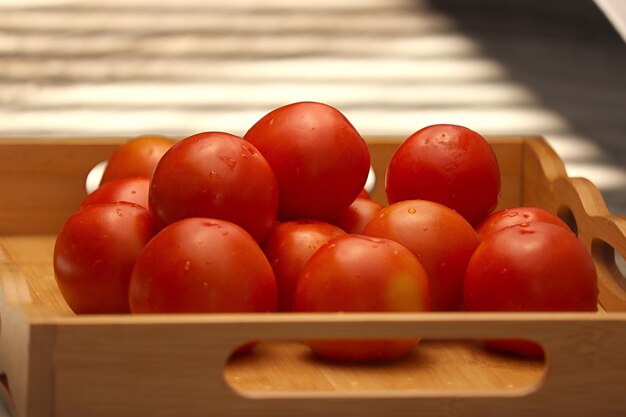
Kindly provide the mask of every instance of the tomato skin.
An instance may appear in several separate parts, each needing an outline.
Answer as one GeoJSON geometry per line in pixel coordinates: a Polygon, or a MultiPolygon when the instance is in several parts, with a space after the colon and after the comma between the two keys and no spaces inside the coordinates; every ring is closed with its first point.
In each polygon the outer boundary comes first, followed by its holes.
{"type": "Polygon", "coordinates": [[[291,311],[293,307],[293,299],[296,286],[302,268],[319,247],[331,239],[346,233],[341,228],[321,221],[311,220],[299,220],[280,223],[275,227],[264,242],[262,248],[272,266],[277,282],[279,297],[279,311],[291,311]]]}
{"type": "Polygon", "coordinates": [[[351,234],[364,234],[365,229],[369,222],[383,209],[382,205],[368,198],[356,198],[349,207],[343,210],[341,214],[334,218],[331,222],[351,234]]]}
{"type": "Polygon", "coordinates": [[[124,201],[139,205],[147,209],[149,208],[148,199],[150,184],[150,179],[147,177],[126,177],[119,179],[110,181],[103,184],[85,198],[81,204],[80,208],[95,204],[100,204],[120,202],[124,201]]]}
{"type": "Polygon", "coordinates": [[[359,194],[357,197],[358,198],[362,198],[372,200],[372,198],[368,191],[365,189],[363,189],[359,194]]]}
{"type": "Polygon", "coordinates": [[[259,242],[263,241],[275,223],[278,206],[278,188],[275,177],[266,160],[252,144],[234,135],[220,132],[203,132],[184,139],[171,148],[161,159],[153,175],[149,196],[149,204],[151,210],[161,225],[166,225],[185,218],[198,217],[217,218],[233,222],[242,227],[259,242]]]}
{"type": "Polygon", "coordinates": [[[170,138],[158,136],[142,136],[130,140],[117,148],[111,156],[108,161],[101,180],[101,184],[114,180],[129,177],[146,177],[150,178],[158,162],[164,153],[176,143],[176,140],[170,138]]]}
{"type": "MultiPolygon", "coordinates": [[[[294,299],[294,311],[301,312],[411,312],[428,311],[430,307],[430,297],[426,272],[420,263],[410,251],[398,243],[390,240],[359,235],[346,234],[335,238],[320,247],[306,264],[300,275],[294,299]]],[[[420,339],[401,339],[399,340],[308,340],[307,343],[316,354],[327,359],[345,361],[377,361],[395,359],[410,352],[420,339]]]]}
{"type": "Polygon", "coordinates": [[[233,223],[224,220],[204,218],[189,218],[171,224],[160,231],[145,247],[138,256],[130,281],[129,299],[132,313],[198,313],[221,312],[270,312],[276,310],[277,302],[276,282],[271,267],[257,243],[245,230],[233,223]]]}
{"type": "Polygon", "coordinates": [[[386,175],[386,191],[390,205],[403,200],[420,199],[434,201],[445,205],[457,211],[474,226],[496,208],[500,193],[500,177],[498,163],[491,145],[479,134],[463,126],[441,124],[426,127],[409,136],[398,148],[389,162],[386,175]]]}
{"type": "Polygon", "coordinates": [[[282,220],[309,218],[326,220],[341,210],[349,206],[363,189],[369,174],[370,156],[366,143],[357,131],[341,112],[326,104],[311,102],[302,102],[287,105],[274,110],[264,116],[248,130],[244,138],[254,144],[269,162],[276,176],[279,186],[280,205],[278,217],[282,220]]]}
{"type": "Polygon", "coordinates": [[[539,222],[550,223],[562,227],[567,230],[571,230],[566,223],[557,216],[543,209],[537,207],[524,206],[508,208],[492,213],[488,216],[475,227],[480,240],[484,239],[491,234],[504,229],[508,227],[524,223],[539,222]]]}
{"type": "Polygon", "coordinates": [[[428,275],[433,311],[455,311],[461,308],[463,300],[463,282],[466,268],[473,253],[479,243],[477,235],[473,228],[460,214],[441,204],[424,200],[405,200],[391,205],[381,210],[367,226],[363,234],[395,240],[405,246],[420,260],[428,275]]]}
{"type": "Polygon", "coordinates": [[[131,274],[136,258],[139,253],[155,233],[154,222],[148,210],[143,207],[125,202],[91,205],[78,211],[69,218],[58,235],[54,246],[53,264],[57,283],[62,295],[72,310],[78,314],[108,314],[129,312],[128,287],[131,274]]]}
{"type": "MultiPolygon", "coordinates": [[[[464,306],[467,311],[597,311],[598,290],[596,273],[592,257],[572,232],[556,225],[538,222],[510,226],[485,238],[476,250],[470,261],[465,275],[464,306]]],[[[488,345],[526,356],[540,356],[539,348],[534,342],[504,339],[506,340],[487,341],[488,345]]]]}

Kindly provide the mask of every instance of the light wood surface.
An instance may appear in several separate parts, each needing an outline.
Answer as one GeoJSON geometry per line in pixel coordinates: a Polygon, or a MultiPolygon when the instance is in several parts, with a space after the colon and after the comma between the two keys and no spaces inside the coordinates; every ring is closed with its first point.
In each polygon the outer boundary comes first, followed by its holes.
{"type": "MultiPolygon", "coordinates": [[[[379,416],[392,411],[397,416],[427,416],[538,415],[548,409],[551,415],[623,415],[626,411],[622,380],[626,369],[626,319],[624,293],[615,274],[613,247],[624,254],[625,237],[623,219],[609,214],[591,183],[566,178],[560,161],[541,138],[490,138],[501,166],[503,185],[501,207],[534,203],[556,212],[571,211],[581,239],[593,252],[600,275],[601,301],[608,312],[582,313],[263,314],[75,316],[64,303],[54,280],[51,259],[56,231],[84,192],[84,181],[74,179],[106,156],[120,140],[87,141],[70,144],[32,141],[0,145],[0,169],[19,177],[21,167],[12,156],[30,154],[29,158],[45,162],[47,155],[61,160],[48,163],[46,180],[22,189],[6,182],[0,184],[0,192],[15,191],[22,208],[40,217],[34,222],[5,207],[0,213],[0,373],[5,373],[8,387],[0,390],[16,416],[255,416],[379,416]],[[325,362],[313,356],[300,340],[307,338],[394,338],[414,336],[424,339],[408,357],[390,363],[357,365],[325,362]],[[484,338],[524,337],[540,342],[546,351],[547,361],[524,360],[484,350],[477,340],[484,338]],[[57,216],[47,217],[45,208],[27,197],[43,187],[59,189],[69,183],[63,198],[57,198],[57,216]],[[261,340],[254,352],[228,359],[233,348],[249,340],[261,340]],[[76,159],[72,164],[62,165],[66,158],[76,159]]],[[[384,173],[384,165],[397,145],[373,138],[369,140],[375,169],[384,173]]]]}

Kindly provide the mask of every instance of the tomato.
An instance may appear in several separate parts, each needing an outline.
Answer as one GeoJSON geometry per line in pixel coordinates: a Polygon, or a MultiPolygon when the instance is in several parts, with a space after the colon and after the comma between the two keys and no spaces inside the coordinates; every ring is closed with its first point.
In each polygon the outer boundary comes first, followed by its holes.
{"type": "Polygon", "coordinates": [[[367,226],[364,233],[370,236],[375,236],[395,240],[409,249],[422,263],[428,275],[433,311],[453,311],[461,308],[463,299],[463,282],[466,267],[479,242],[477,235],[473,228],[460,214],[441,204],[424,200],[408,200],[393,204],[381,210],[367,226]]]}
{"type": "Polygon", "coordinates": [[[363,189],[359,194],[357,197],[358,198],[362,198],[371,200],[372,198],[368,191],[365,189],[363,189]]]}
{"type": "Polygon", "coordinates": [[[351,234],[363,234],[368,223],[383,209],[382,205],[368,198],[356,198],[349,207],[343,210],[341,214],[334,218],[331,222],[351,234]]]}
{"type": "Polygon", "coordinates": [[[312,102],[302,102],[288,105],[274,110],[263,117],[249,129],[244,138],[256,146],[269,162],[277,178],[280,198],[279,218],[283,220],[307,218],[327,219],[350,205],[363,189],[369,174],[370,164],[369,152],[365,142],[357,131],[341,112],[329,105],[312,102]]]}
{"type": "MultiPolygon", "coordinates": [[[[597,311],[597,299],[598,293],[596,273],[592,257],[572,232],[554,224],[535,222],[515,225],[488,236],[479,245],[471,259],[465,275],[464,298],[464,307],[468,311],[597,311]]],[[[486,342],[491,346],[526,356],[542,356],[542,349],[532,342],[504,339],[486,342]]]]}
{"type": "Polygon", "coordinates": [[[102,185],[86,197],[81,204],[80,209],[89,205],[120,202],[124,201],[136,204],[149,209],[148,199],[150,179],[146,177],[128,177],[110,181],[102,185]]]}
{"type": "MultiPolygon", "coordinates": [[[[416,312],[430,310],[430,297],[426,272],[418,260],[408,249],[396,242],[386,239],[347,234],[335,238],[320,247],[303,268],[296,290],[294,301],[294,311],[301,312],[416,312]]],[[[308,340],[307,343],[316,354],[327,359],[346,361],[376,361],[394,359],[410,352],[420,339],[383,340],[308,340]]]]}
{"type": "Polygon", "coordinates": [[[85,313],[100,314],[129,312],[128,288],[132,270],[137,256],[154,234],[154,221],[148,210],[135,204],[120,202],[121,203],[91,205],[78,211],[69,218],[58,235],[54,247],[53,262],[55,277],[61,293],[71,309],[78,314],[85,313]]]}
{"type": "Polygon", "coordinates": [[[177,142],[173,139],[159,136],[142,136],[131,140],[119,146],[111,156],[108,161],[101,180],[101,184],[114,180],[129,177],[150,177],[163,154],[177,142]]]}
{"type": "Polygon", "coordinates": [[[218,312],[269,312],[277,310],[277,291],[275,278],[269,263],[258,245],[245,230],[235,224],[224,220],[203,218],[189,218],[171,224],[160,231],[145,247],[139,255],[132,273],[129,296],[131,311],[135,313],[195,313],[218,312]]]}
{"type": "Polygon", "coordinates": [[[262,248],[268,259],[273,269],[277,282],[279,297],[279,311],[291,311],[293,306],[293,296],[300,273],[305,264],[320,246],[333,238],[346,233],[342,229],[324,222],[313,220],[300,220],[284,222],[275,227],[264,242],[262,248]]]}
{"type": "Polygon", "coordinates": [[[540,222],[550,223],[564,228],[570,230],[567,224],[557,216],[543,209],[537,207],[521,206],[500,210],[491,214],[476,226],[476,230],[480,239],[482,240],[491,234],[511,226],[523,223],[540,222]]]}
{"type": "Polygon", "coordinates": [[[162,157],[153,175],[149,196],[149,204],[151,210],[161,225],[166,225],[185,218],[198,217],[216,218],[231,221],[242,227],[259,242],[265,238],[275,223],[278,206],[278,189],[275,177],[267,161],[252,144],[234,135],[220,132],[204,132],[189,137],[176,144],[162,157]]]}
{"type": "Polygon", "coordinates": [[[425,127],[407,138],[394,153],[387,167],[386,182],[386,192],[390,204],[404,200],[419,199],[434,201],[445,205],[457,211],[474,226],[496,208],[500,192],[500,180],[498,163],[493,150],[490,145],[480,134],[461,126],[441,124],[425,127]]]}

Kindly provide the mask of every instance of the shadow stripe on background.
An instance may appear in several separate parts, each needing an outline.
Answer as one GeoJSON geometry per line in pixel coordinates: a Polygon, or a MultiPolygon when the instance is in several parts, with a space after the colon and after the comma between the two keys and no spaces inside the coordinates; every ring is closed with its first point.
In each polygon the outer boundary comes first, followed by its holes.
{"type": "Polygon", "coordinates": [[[181,136],[205,130],[220,130],[241,134],[265,112],[288,102],[307,100],[324,101],[341,109],[363,135],[407,135],[430,123],[461,123],[484,134],[545,134],[565,161],[570,175],[588,177],[601,187],[613,212],[625,213],[626,176],[620,163],[626,152],[619,144],[608,145],[595,137],[594,130],[601,126],[615,138],[623,138],[622,121],[626,100],[622,73],[597,68],[615,65],[615,61],[597,46],[604,42],[613,45],[611,35],[602,29],[603,20],[589,17],[589,10],[572,0],[565,9],[531,0],[511,8],[489,0],[471,2],[391,0],[308,0],[297,2],[289,0],[232,0],[228,2],[187,0],[169,3],[144,0],[99,2],[51,0],[6,0],[0,3],[0,136],[29,136],[134,135],[153,133],[181,136]],[[596,63],[594,72],[576,71],[576,77],[569,77],[567,67],[586,64],[573,59],[572,51],[596,63]],[[543,58],[527,64],[521,76],[511,64],[538,54],[543,58]],[[553,97],[571,104],[564,114],[553,97]],[[606,109],[591,109],[601,103],[606,109]]]}

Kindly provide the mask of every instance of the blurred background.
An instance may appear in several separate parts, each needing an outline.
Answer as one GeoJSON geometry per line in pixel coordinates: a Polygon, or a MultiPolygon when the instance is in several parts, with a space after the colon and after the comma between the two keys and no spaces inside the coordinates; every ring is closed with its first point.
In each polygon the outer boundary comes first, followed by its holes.
{"type": "Polygon", "coordinates": [[[404,137],[431,123],[459,123],[485,134],[544,134],[566,163],[570,176],[586,176],[600,187],[612,212],[626,215],[626,44],[593,0],[544,1],[454,0],[279,0],[179,1],[117,0],[104,1],[54,0],[0,0],[0,136],[16,137],[131,136],[152,133],[182,137],[202,131],[219,130],[241,135],[267,111],[290,102],[309,100],[325,102],[341,109],[364,136],[380,135],[404,137]]]}

